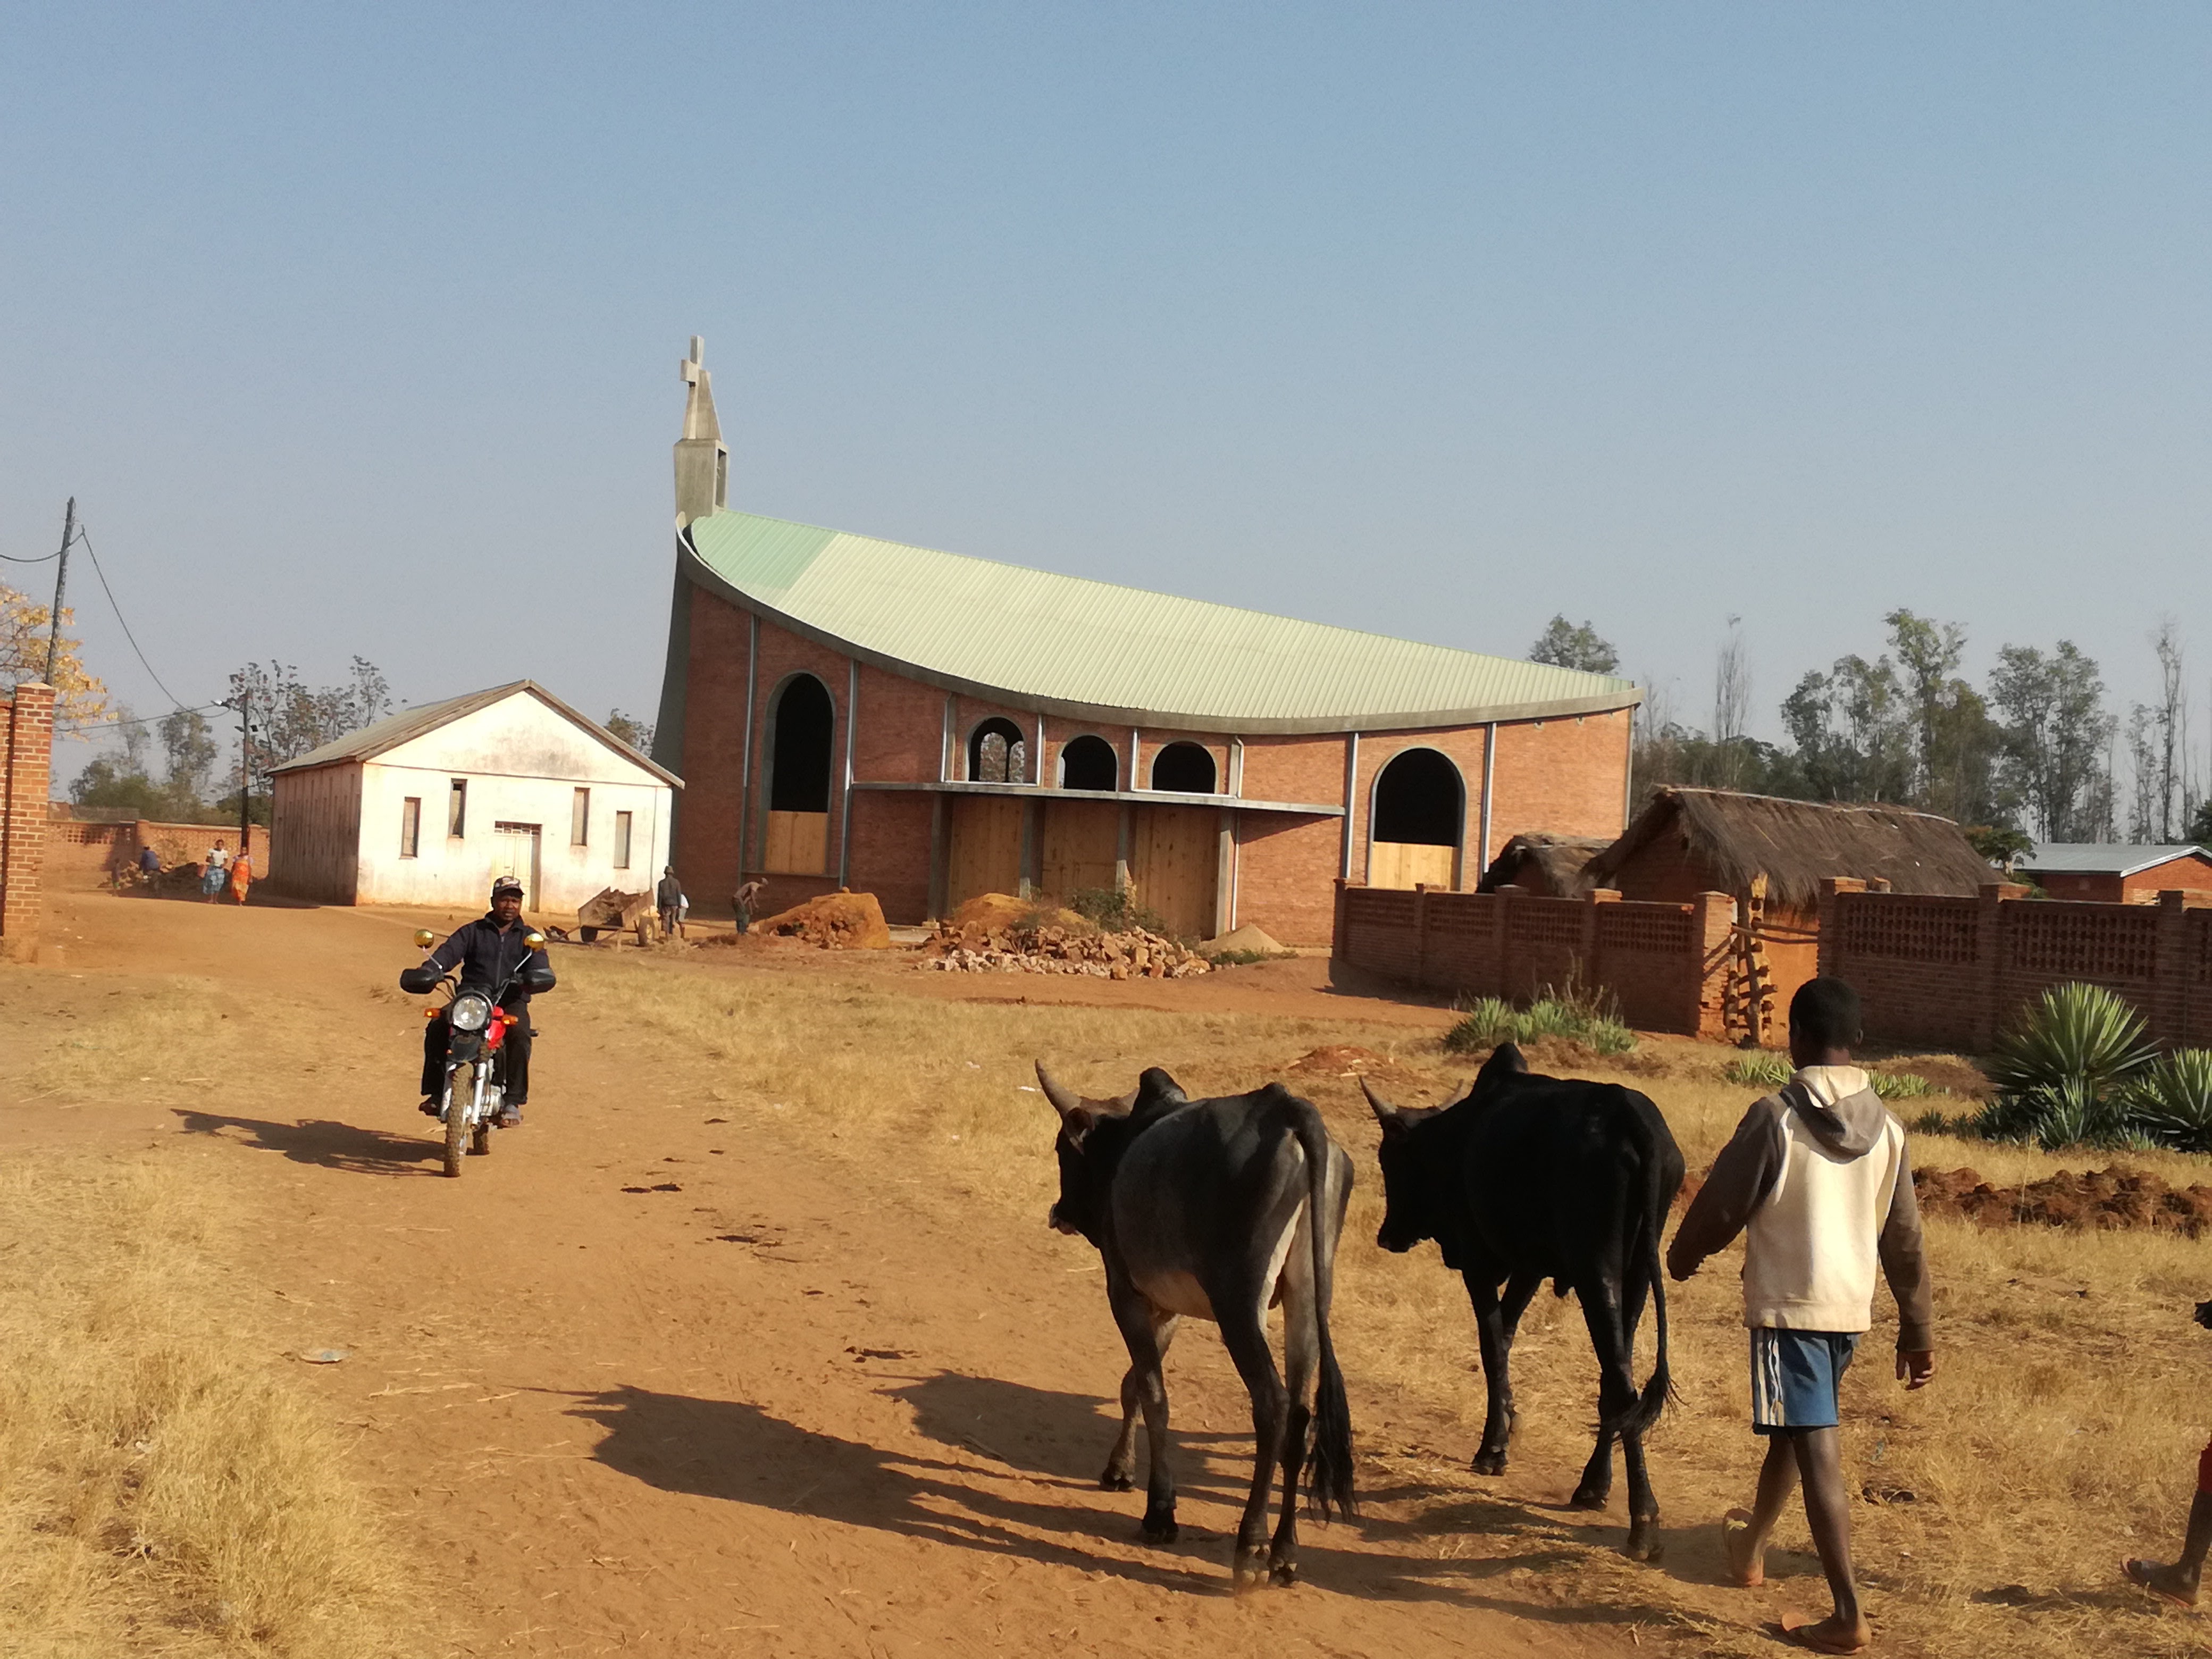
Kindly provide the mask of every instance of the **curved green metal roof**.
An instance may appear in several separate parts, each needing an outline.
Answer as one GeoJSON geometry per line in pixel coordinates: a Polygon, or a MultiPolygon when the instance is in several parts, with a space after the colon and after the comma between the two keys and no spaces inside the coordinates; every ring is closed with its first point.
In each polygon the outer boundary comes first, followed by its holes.
{"type": "Polygon", "coordinates": [[[839,651],[950,690],[1079,719],[1243,732],[1373,731],[1599,712],[1638,704],[1644,694],[1626,679],[1397,639],[889,542],[727,510],[692,521],[682,532],[680,561],[693,580],[839,651]]]}

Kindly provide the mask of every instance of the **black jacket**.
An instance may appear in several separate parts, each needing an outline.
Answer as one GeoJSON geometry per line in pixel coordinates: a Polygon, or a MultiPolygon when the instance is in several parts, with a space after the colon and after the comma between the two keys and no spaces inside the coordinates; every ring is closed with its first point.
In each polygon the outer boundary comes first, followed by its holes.
{"type": "MultiPolygon", "coordinates": [[[[524,943],[530,927],[519,918],[502,933],[494,914],[488,915],[458,929],[429,956],[428,962],[444,972],[459,967],[461,988],[491,994],[507,981],[509,975],[526,967],[544,971],[550,985],[550,967],[544,951],[531,952],[524,943]]],[[[531,993],[526,986],[518,982],[507,993],[501,1004],[513,1011],[528,1001],[531,993]]]]}

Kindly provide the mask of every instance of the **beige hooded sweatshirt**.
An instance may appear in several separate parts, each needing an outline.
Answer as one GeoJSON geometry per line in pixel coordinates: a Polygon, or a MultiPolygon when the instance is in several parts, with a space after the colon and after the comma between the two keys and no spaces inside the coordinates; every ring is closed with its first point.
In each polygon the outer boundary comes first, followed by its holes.
{"type": "Polygon", "coordinates": [[[1680,1225],[1668,1252],[1668,1266],[1680,1279],[1745,1231],[1745,1321],[1747,1327],[1857,1333],[1870,1328],[1877,1266],[1887,1278],[1899,1306],[1899,1349],[1911,1352],[1930,1348],[1930,1298],[1921,1228],[1904,1131],[1856,1066],[1814,1066],[1801,1070],[1784,1089],[1753,1103],[1722,1152],[1680,1225]]]}

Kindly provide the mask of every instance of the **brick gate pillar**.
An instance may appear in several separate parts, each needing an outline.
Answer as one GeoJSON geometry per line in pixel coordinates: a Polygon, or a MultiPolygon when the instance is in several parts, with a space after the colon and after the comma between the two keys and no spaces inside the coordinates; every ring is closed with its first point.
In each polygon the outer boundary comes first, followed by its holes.
{"type": "Polygon", "coordinates": [[[0,957],[22,962],[33,958],[38,944],[45,853],[50,835],[51,748],[55,690],[40,681],[16,685],[4,714],[6,745],[0,756],[0,957]]]}
{"type": "Polygon", "coordinates": [[[1695,959],[1685,963],[1683,1031],[1698,1036],[1718,1039],[1725,1036],[1725,984],[1732,966],[1733,935],[1737,916],[1736,899],[1726,893],[1708,891],[1697,894],[1692,902],[1692,939],[1695,959]]]}

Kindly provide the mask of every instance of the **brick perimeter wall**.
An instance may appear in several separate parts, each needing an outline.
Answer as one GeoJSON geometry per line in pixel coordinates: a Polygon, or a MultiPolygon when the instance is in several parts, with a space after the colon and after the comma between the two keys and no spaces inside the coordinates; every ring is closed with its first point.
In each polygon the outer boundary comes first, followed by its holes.
{"type": "Polygon", "coordinates": [[[45,862],[51,835],[49,800],[54,690],[43,684],[35,682],[16,685],[7,704],[0,708],[0,958],[26,962],[35,957],[39,935],[45,862]]]}
{"type": "MultiPolygon", "coordinates": [[[[218,836],[234,851],[238,838],[236,825],[189,825],[144,821],[113,823],[81,821],[56,817],[49,824],[47,876],[50,882],[100,883],[134,864],[142,848],[152,843],[167,869],[188,866],[198,872],[204,854],[218,836]]],[[[268,829],[258,824],[252,827],[250,850],[258,879],[270,870],[268,829]]]]}
{"type": "Polygon", "coordinates": [[[1934,898],[1866,891],[1859,882],[1824,882],[1820,953],[1820,972],[1844,978],[1860,991],[1869,1038],[1979,1053],[1989,1049],[2003,1030],[2050,987],[2077,980],[2106,986],[2144,1014],[2151,1039],[2165,1046],[2212,1046],[2212,908],[2190,907],[2180,891],[2169,891],[2153,904],[2027,900],[2024,888],[1992,885],[1973,899],[1934,898]]]}
{"type": "Polygon", "coordinates": [[[1723,983],[1736,904],[1727,894],[1706,893],[1690,904],[1622,902],[1617,894],[1601,892],[1573,899],[1542,897],[1508,889],[1492,894],[1455,893],[1435,889],[1390,890],[1339,883],[1332,958],[1403,982],[1451,994],[1525,1001],[1548,986],[1565,986],[1571,980],[1611,993],[1628,1024],[1642,1030],[1712,1037],[1723,1035],[1723,983]]]}

